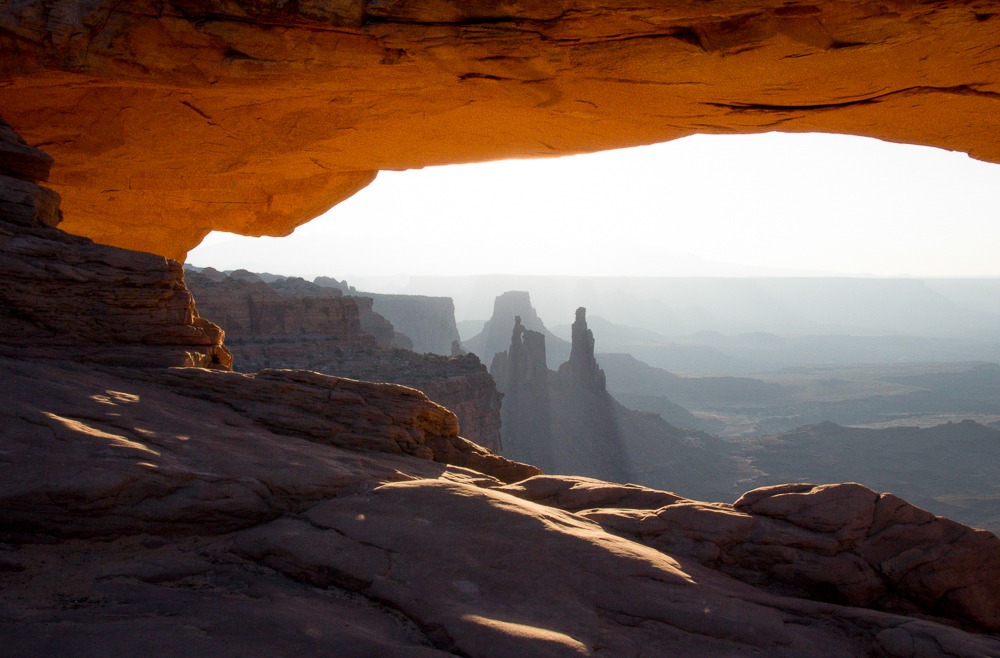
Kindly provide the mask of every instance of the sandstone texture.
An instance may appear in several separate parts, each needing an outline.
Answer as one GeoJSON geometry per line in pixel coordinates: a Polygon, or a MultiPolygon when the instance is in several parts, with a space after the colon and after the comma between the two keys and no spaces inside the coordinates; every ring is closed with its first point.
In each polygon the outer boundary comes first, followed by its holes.
{"type": "Polygon", "coordinates": [[[5,2],[0,13],[4,115],[34,145],[46,148],[60,164],[52,171],[52,187],[66,198],[67,230],[118,246],[141,249],[180,259],[211,229],[254,235],[283,235],[370,183],[377,171],[511,157],[543,157],[665,141],[694,133],[785,131],[843,132],[965,151],[978,158],[1000,162],[997,48],[1000,20],[991,2],[884,3],[823,1],[792,4],[775,0],[729,0],[709,4],[653,3],[630,0],[491,3],[475,0],[433,2],[248,3],[81,0],[5,2]]]}
{"type": "Polygon", "coordinates": [[[408,389],[344,381],[311,373],[279,371],[248,375],[198,369],[136,369],[0,358],[0,436],[5,453],[0,466],[0,630],[6,655],[188,655],[205,652],[284,655],[407,656],[745,656],[1000,656],[996,624],[999,539],[931,516],[896,499],[852,485],[790,487],[752,492],[735,506],[702,504],[651,488],[548,475],[484,454],[460,467],[420,457],[464,454],[448,413],[408,389]],[[894,593],[893,606],[858,597],[860,577],[848,568],[862,562],[879,568],[873,580],[894,593]],[[830,600],[829,592],[843,590],[854,596],[849,605],[830,600]]]}
{"type": "Polygon", "coordinates": [[[352,298],[337,295],[331,290],[317,288],[316,294],[307,295],[286,282],[266,283],[254,275],[255,280],[239,275],[228,276],[220,272],[206,274],[187,270],[185,277],[187,287],[195,297],[201,314],[219,325],[230,339],[253,341],[281,336],[307,337],[321,340],[330,339],[349,347],[375,347],[376,339],[361,328],[359,304],[352,298]]]}
{"type": "Polygon", "coordinates": [[[0,319],[0,353],[39,357],[63,357],[118,364],[230,368],[232,357],[222,344],[223,333],[217,326],[199,317],[191,296],[184,285],[181,264],[159,256],[100,245],[56,228],[61,218],[59,195],[35,182],[35,176],[45,176],[52,161],[44,154],[27,146],[7,124],[0,122],[0,169],[12,175],[0,175],[0,319]]]}
{"type": "MultiPolygon", "coordinates": [[[[343,350],[314,345],[302,348],[298,356],[290,355],[279,362],[280,367],[306,367],[321,373],[361,380],[399,384],[421,391],[433,401],[445,407],[456,415],[462,436],[496,453],[501,453],[501,401],[503,397],[498,390],[493,378],[475,355],[448,357],[431,354],[418,354],[411,351],[399,349],[388,350],[384,349],[343,350]]],[[[282,352],[273,350],[276,346],[268,346],[268,354],[281,359],[282,352]]],[[[250,370],[258,368],[260,361],[253,361],[250,370]]],[[[239,348],[234,347],[237,355],[241,354],[239,348]]]]}
{"type": "MultiPolygon", "coordinates": [[[[860,486],[793,484],[750,491],[733,505],[701,503],[650,488],[571,477],[542,476],[537,468],[505,459],[459,436],[457,417],[413,388],[352,380],[301,370],[229,371],[218,327],[198,318],[176,262],[67,235],[15,209],[0,207],[0,275],[4,329],[0,366],[0,653],[12,656],[164,656],[219,655],[506,658],[510,656],[700,656],[997,658],[1000,649],[1000,540],[860,486]],[[177,360],[216,367],[167,367],[177,360]]],[[[591,386],[599,379],[582,313],[569,377],[591,386]]],[[[236,279],[257,284],[249,272],[236,279]]]]}
{"type": "MultiPolygon", "coordinates": [[[[740,656],[807,657],[913,656],[979,658],[1000,656],[1000,540],[857,485],[789,485],[750,492],[734,505],[700,503],[656,489],[573,477],[541,476],[537,468],[504,459],[460,437],[456,416],[412,388],[350,380],[302,370],[265,370],[252,375],[204,368],[165,368],[148,361],[127,366],[82,360],[72,344],[49,346],[47,359],[17,351],[0,355],[0,632],[4,655],[128,656],[257,655],[420,656],[740,656]]],[[[36,254],[24,269],[58,268],[66,251],[36,254]]]]}
{"type": "MultiPolygon", "coordinates": [[[[270,368],[300,368],[340,377],[410,386],[457,414],[462,436],[494,452],[500,453],[501,397],[492,378],[476,356],[449,357],[395,348],[396,343],[408,339],[384,317],[372,310],[373,298],[362,296],[344,296],[340,288],[326,287],[294,277],[279,277],[267,284],[260,275],[238,269],[228,275],[208,267],[198,272],[187,269],[186,283],[197,299],[202,313],[224,327],[237,371],[251,373],[270,368]]],[[[392,295],[395,310],[409,311],[410,329],[423,338],[443,323],[454,328],[454,315],[450,299],[392,295]],[[435,302],[441,299],[447,302],[447,313],[426,313],[428,300],[435,302]]],[[[432,311],[443,304],[430,304],[432,311]]]]}
{"type": "Polygon", "coordinates": [[[797,484],[751,490],[732,505],[677,500],[655,510],[592,510],[579,514],[673,555],[684,555],[764,589],[842,604],[912,614],[926,618],[945,617],[995,634],[1000,626],[1000,610],[992,594],[1000,580],[999,540],[990,532],[974,529],[928,513],[891,494],[879,494],[858,484],[815,485],[797,484]]]}

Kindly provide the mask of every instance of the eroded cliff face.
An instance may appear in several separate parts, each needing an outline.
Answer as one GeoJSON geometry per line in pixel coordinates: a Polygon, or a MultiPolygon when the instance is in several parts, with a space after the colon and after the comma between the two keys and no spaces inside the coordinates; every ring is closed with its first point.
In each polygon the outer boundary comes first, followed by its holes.
{"type": "Polygon", "coordinates": [[[192,297],[184,285],[181,264],[159,256],[100,245],[56,228],[62,218],[59,195],[36,183],[46,175],[52,159],[25,144],[11,127],[0,120],[0,173],[0,207],[0,326],[0,353],[47,358],[67,358],[113,364],[207,367],[229,369],[233,358],[222,344],[223,334],[219,327],[199,317],[192,297]]]}
{"type": "Polygon", "coordinates": [[[372,310],[390,321],[397,331],[405,335],[412,343],[412,350],[419,353],[431,353],[441,355],[449,355],[452,351],[452,344],[460,338],[457,328],[453,300],[449,297],[433,297],[427,296],[369,293],[360,293],[373,299],[372,310]]]}
{"type": "Polygon", "coordinates": [[[622,0],[501,3],[467,0],[434,2],[240,3],[144,0],[5,1],[0,17],[4,114],[36,145],[42,145],[56,157],[52,186],[65,197],[66,230],[106,243],[182,258],[211,229],[254,235],[283,235],[368,184],[378,171],[511,157],[542,157],[659,142],[699,132],[817,131],[850,133],[965,151],[979,158],[1000,162],[1000,78],[995,49],[1000,39],[1000,15],[991,1],[902,2],[743,0],[693,3],[622,0]]]}
{"type": "Polygon", "coordinates": [[[361,380],[400,384],[422,392],[431,400],[447,408],[457,416],[461,435],[479,445],[499,454],[501,449],[501,396],[493,378],[475,355],[449,357],[432,354],[420,354],[404,349],[314,350],[303,352],[299,360],[289,359],[281,363],[282,367],[305,367],[327,374],[361,380]]]}
{"type": "MultiPolygon", "coordinates": [[[[256,274],[240,270],[228,276],[209,267],[200,272],[187,271],[186,283],[194,294],[202,314],[216,321],[226,332],[234,359],[234,369],[251,373],[268,368],[300,368],[341,377],[411,386],[456,414],[463,436],[493,452],[500,452],[501,397],[491,376],[476,356],[451,357],[394,348],[396,342],[409,339],[395,330],[393,324],[372,310],[373,300],[369,297],[343,296],[341,289],[325,287],[296,278],[281,279],[268,284],[256,274]]],[[[418,327],[422,338],[442,333],[431,331],[441,325],[454,327],[453,307],[436,298],[395,296],[392,308],[410,320],[410,328],[418,327]]]]}
{"type": "Polygon", "coordinates": [[[508,349],[493,355],[490,372],[504,398],[501,414],[502,421],[501,432],[505,454],[540,466],[545,472],[552,472],[558,463],[553,447],[552,407],[550,398],[549,383],[550,373],[546,364],[546,343],[544,334],[523,327],[520,316],[515,316],[508,349]]]}
{"type": "Polygon", "coordinates": [[[354,299],[331,295],[323,297],[284,296],[262,280],[247,280],[219,273],[214,279],[203,273],[187,271],[186,284],[195,296],[201,314],[217,323],[231,340],[238,339],[240,343],[264,341],[278,337],[290,337],[297,342],[301,339],[315,340],[332,340],[345,347],[375,347],[375,338],[361,329],[359,306],[354,299]]]}

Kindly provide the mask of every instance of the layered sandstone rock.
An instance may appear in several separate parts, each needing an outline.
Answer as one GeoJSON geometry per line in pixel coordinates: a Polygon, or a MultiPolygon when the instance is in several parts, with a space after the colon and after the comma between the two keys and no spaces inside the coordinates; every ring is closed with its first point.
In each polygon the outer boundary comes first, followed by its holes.
{"type": "Polygon", "coordinates": [[[412,350],[419,353],[430,353],[442,355],[451,355],[451,344],[459,338],[455,317],[453,300],[449,297],[435,297],[416,295],[406,295],[371,293],[359,293],[373,300],[372,311],[387,319],[398,332],[406,336],[412,343],[412,350]]]}
{"type": "Polygon", "coordinates": [[[503,396],[498,390],[494,380],[477,358],[473,354],[471,360],[466,357],[466,363],[474,363],[474,371],[466,374],[444,378],[402,382],[424,393],[431,400],[445,407],[457,415],[462,436],[498,454],[502,453],[501,424],[501,403],[503,396]]]}
{"type": "Polygon", "coordinates": [[[474,658],[565,655],[764,655],[789,658],[879,656],[981,657],[1000,654],[997,638],[952,628],[957,624],[989,630],[999,600],[994,583],[998,539],[923,514],[897,500],[855,487],[799,488],[752,492],[736,507],[703,505],[666,492],[577,478],[525,477],[534,471],[467,448],[453,436],[454,419],[414,391],[294,372],[266,372],[255,377],[196,369],[140,370],[0,358],[0,432],[6,455],[0,463],[0,628],[11,655],[138,655],[151,650],[164,657],[227,652],[415,656],[465,655],[474,658]],[[862,548],[914,607],[905,614],[814,600],[803,593],[805,582],[832,583],[846,571],[831,568],[862,548]],[[798,563],[797,591],[781,591],[772,573],[793,556],[816,552],[829,559],[822,572],[798,563]],[[771,550],[777,559],[744,559],[738,580],[703,556],[723,545],[733,556],[741,548],[771,550]],[[423,447],[436,459],[451,455],[480,456],[461,467],[415,456],[423,447]],[[679,516],[684,522],[663,532],[666,521],[679,516]],[[720,523],[720,514],[739,518],[741,523],[720,523]]]}
{"type": "MultiPolygon", "coordinates": [[[[21,227],[2,243],[5,308],[33,310],[74,328],[107,325],[105,348],[134,350],[140,368],[93,362],[72,343],[47,343],[46,360],[19,348],[0,353],[0,632],[11,656],[220,655],[468,656],[472,658],[568,655],[763,655],[785,658],[880,656],[976,657],[1000,655],[997,638],[953,627],[997,633],[999,540],[854,485],[793,485],[749,493],[734,506],[708,505],[639,486],[540,476],[537,468],[506,460],[460,437],[456,416],[414,389],[291,370],[267,370],[251,375],[210,369],[149,367],[174,343],[132,342],[136,329],[116,323],[116,299],[190,299],[174,262],[163,284],[157,258],[96,245],[49,228],[21,227]],[[69,292],[102,291],[102,305],[71,301],[69,292]],[[42,298],[22,281],[51,281],[42,298]],[[111,283],[94,288],[94,269],[111,283]],[[62,248],[38,249],[46,239],[62,248]]],[[[177,335],[176,317],[137,304],[130,325],[159,325],[165,337],[177,335]]]]}
{"type": "Polygon", "coordinates": [[[400,384],[420,391],[433,401],[452,411],[457,417],[462,436],[496,453],[501,451],[501,396],[493,378],[475,355],[448,357],[431,354],[418,354],[408,350],[366,350],[341,350],[313,352],[310,368],[322,373],[362,380],[400,384]]]}
{"type": "MultiPolygon", "coordinates": [[[[381,315],[372,311],[372,297],[344,296],[338,288],[324,287],[294,277],[278,279],[269,284],[253,273],[237,271],[228,276],[209,267],[200,272],[188,271],[187,283],[197,299],[202,314],[215,320],[226,330],[237,371],[254,372],[268,368],[303,368],[340,377],[401,384],[417,389],[456,414],[464,437],[494,452],[500,452],[501,397],[491,376],[475,356],[464,358],[440,357],[434,354],[417,354],[406,349],[389,349],[402,342],[408,347],[412,344],[381,315]]],[[[435,328],[420,313],[407,316],[426,331],[435,328]]],[[[413,303],[398,302],[395,309],[425,308],[424,298],[415,298],[413,303]]],[[[454,326],[453,310],[434,317],[454,326]]]]}
{"type": "Polygon", "coordinates": [[[33,145],[44,145],[60,163],[51,176],[54,187],[66,198],[67,229],[99,241],[180,258],[212,228],[252,235],[282,235],[365,186],[381,170],[514,157],[544,157],[664,141],[698,132],[843,132],[959,150],[1000,162],[998,98],[1000,79],[992,49],[1000,39],[1000,21],[990,2],[885,3],[827,1],[792,4],[777,0],[728,0],[706,4],[628,0],[494,3],[476,0],[434,2],[247,3],[78,0],[5,2],[4,6],[0,105],[33,145]]]}
{"type": "Polygon", "coordinates": [[[150,366],[197,366],[229,369],[232,359],[222,342],[223,334],[219,327],[199,317],[190,294],[184,285],[181,265],[164,257],[95,244],[87,239],[70,235],[55,227],[60,220],[59,196],[34,182],[33,176],[45,176],[52,161],[42,153],[25,145],[6,123],[0,124],[0,168],[13,176],[0,176],[0,325],[0,352],[45,357],[67,357],[101,362],[150,366]]]}
{"type": "Polygon", "coordinates": [[[258,277],[254,280],[244,276],[211,276],[189,270],[186,275],[186,283],[196,298],[200,312],[205,317],[210,318],[225,330],[230,339],[257,340],[278,336],[293,336],[297,338],[303,335],[333,339],[345,346],[356,347],[375,346],[376,340],[361,328],[359,305],[354,299],[340,296],[326,291],[310,296],[286,282],[266,283],[258,277]]]}

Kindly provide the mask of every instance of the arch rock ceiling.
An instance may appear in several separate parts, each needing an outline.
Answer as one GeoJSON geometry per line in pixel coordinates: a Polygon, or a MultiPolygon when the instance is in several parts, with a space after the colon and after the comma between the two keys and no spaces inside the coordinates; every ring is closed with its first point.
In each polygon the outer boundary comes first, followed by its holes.
{"type": "Polygon", "coordinates": [[[1000,5],[995,2],[852,0],[785,2],[770,0],[566,0],[562,1],[404,0],[1,0],[0,5],[0,113],[31,142],[56,158],[49,183],[62,194],[66,230],[106,243],[181,258],[211,229],[254,235],[283,235],[366,186],[379,171],[512,157],[545,157],[665,141],[694,133],[744,133],[776,130],[842,132],[964,151],[978,158],[1000,163],[1000,5]]]}

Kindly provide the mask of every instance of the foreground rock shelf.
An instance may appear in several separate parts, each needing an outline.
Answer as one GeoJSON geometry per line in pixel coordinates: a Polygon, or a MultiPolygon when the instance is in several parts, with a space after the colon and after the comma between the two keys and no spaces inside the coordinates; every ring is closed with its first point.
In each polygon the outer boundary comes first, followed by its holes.
{"type": "Polygon", "coordinates": [[[370,183],[378,171],[512,157],[543,157],[660,142],[695,133],[842,132],[964,151],[1000,163],[1000,76],[995,49],[1000,40],[1000,15],[990,2],[881,3],[720,0],[708,4],[627,0],[498,3],[479,1],[290,3],[30,0],[5,3],[1,18],[0,104],[8,121],[57,159],[50,182],[65,197],[66,230],[106,243],[181,258],[212,229],[255,235],[283,235],[370,183]]]}
{"type": "Polygon", "coordinates": [[[1000,540],[855,485],[763,489],[747,494],[736,506],[689,501],[666,492],[573,477],[531,476],[538,471],[502,460],[450,436],[455,418],[414,391],[290,371],[246,375],[196,369],[133,369],[48,360],[39,363],[3,357],[0,361],[4,458],[0,464],[0,627],[11,655],[135,655],[152,646],[167,657],[242,647],[252,653],[346,649],[337,655],[464,656],[644,655],[893,656],[1000,656],[1000,592],[1000,540]],[[349,408],[357,432],[336,432],[336,413],[349,408]]]}

